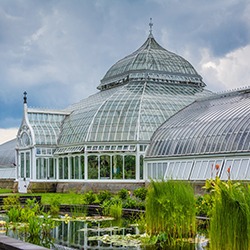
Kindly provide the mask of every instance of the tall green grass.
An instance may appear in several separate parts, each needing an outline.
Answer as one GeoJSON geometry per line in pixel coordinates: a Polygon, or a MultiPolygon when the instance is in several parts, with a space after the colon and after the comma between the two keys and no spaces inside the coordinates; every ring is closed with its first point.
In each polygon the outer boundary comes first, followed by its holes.
{"type": "Polygon", "coordinates": [[[218,177],[212,182],[214,197],[214,206],[211,214],[211,218],[209,234],[210,242],[210,250],[219,250],[248,250],[250,246],[250,201],[250,192],[249,187],[238,182],[234,183],[230,180],[226,182],[221,181],[218,177]]]}
{"type": "Polygon", "coordinates": [[[151,181],[147,194],[146,203],[146,214],[145,218],[146,222],[146,232],[151,236],[161,235],[161,238],[163,238],[165,243],[170,246],[176,245],[184,242],[187,238],[194,237],[196,229],[195,226],[195,202],[194,191],[192,187],[189,183],[179,181],[169,180],[167,181],[151,181]]]}

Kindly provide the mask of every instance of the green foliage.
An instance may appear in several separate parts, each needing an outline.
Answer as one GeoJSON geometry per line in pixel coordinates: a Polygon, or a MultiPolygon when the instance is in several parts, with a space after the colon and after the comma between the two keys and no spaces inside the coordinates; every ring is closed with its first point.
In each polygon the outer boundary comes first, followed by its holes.
{"type": "Polygon", "coordinates": [[[209,217],[211,216],[211,212],[214,204],[214,197],[209,194],[203,194],[205,195],[201,195],[196,198],[196,212],[198,216],[202,216],[209,217]]]}
{"type": "Polygon", "coordinates": [[[3,194],[12,193],[12,189],[8,189],[0,188],[0,194],[3,194]]]}
{"type": "Polygon", "coordinates": [[[135,189],[133,193],[133,195],[137,198],[138,198],[143,201],[144,201],[146,200],[147,190],[145,187],[141,187],[136,189],[135,189]]]}
{"type": "Polygon", "coordinates": [[[134,197],[129,197],[125,200],[123,200],[123,208],[136,209],[145,209],[145,202],[141,201],[142,200],[138,200],[134,197]]]}
{"type": "Polygon", "coordinates": [[[23,232],[28,242],[39,245],[42,245],[46,247],[50,247],[52,243],[52,238],[51,231],[55,223],[50,219],[48,214],[44,213],[42,208],[36,200],[37,199],[27,199],[25,204],[21,207],[18,197],[11,196],[4,199],[4,207],[9,209],[7,211],[8,221],[6,226],[7,230],[10,229],[15,230],[17,224],[21,223],[25,226],[19,228],[20,231],[23,232]]]}
{"type": "Polygon", "coordinates": [[[212,210],[209,234],[210,242],[210,249],[212,250],[216,249],[225,250],[229,249],[234,250],[248,250],[250,246],[250,191],[249,186],[246,186],[238,182],[233,183],[233,182],[229,180],[227,182],[221,181],[217,176],[215,180],[207,180],[206,184],[206,188],[210,191],[214,198],[214,205],[212,210]]]}
{"type": "Polygon", "coordinates": [[[127,199],[127,198],[129,195],[129,191],[127,189],[123,188],[119,190],[118,194],[119,198],[123,200],[127,199]]]}
{"type": "Polygon", "coordinates": [[[20,203],[19,198],[17,195],[11,195],[3,199],[3,207],[1,207],[5,210],[9,210],[9,209],[14,207],[16,208],[20,207],[20,203]]]}
{"type": "Polygon", "coordinates": [[[118,197],[113,197],[109,200],[105,200],[101,206],[103,210],[103,214],[107,216],[111,216],[117,219],[121,218],[122,214],[122,200],[118,197]]]}
{"type": "Polygon", "coordinates": [[[158,181],[160,182],[151,181],[150,186],[148,190],[146,201],[146,231],[151,237],[159,235],[165,235],[164,240],[164,244],[171,246],[178,244],[183,244],[183,239],[186,238],[194,237],[196,229],[195,228],[195,202],[194,193],[193,189],[190,184],[178,181],[169,180],[167,181],[158,181]]]}
{"type": "Polygon", "coordinates": [[[86,217],[88,212],[88,207],[84,205],[78,205],[74,204],[76,205],[71,205],[71,209],[70,209],[72,217],[78,217],[76,216],[86,217]]]}
{"type": "Polygon", "coordinates": [[[58,216],[60,209],[60,197],[56,196],[54,196],[50,201],[50,214],[53,216],[58,216]]]}
{"type": "Polygon", "coordinates": [[[90,190],[90,191],[87,192],[83,194],[83,200],[84,204],[91,204],[95,203],[95,202],[97,199],[97,195],[90,190]]]}
{"type": "Polygon", "coordinates": [[[104,191],[100,191],[97,195],[98,200],[101,205],[105,200],[106,200],[110,199],[112,195],[111,192],[110,192],[106,190],[102,190],[104,191]]]}
{"type": "Polygon", "coordinates": [[[19,219],[21,215],[20,211],[21,213],[21,210],[20,209],[16,207],[13,207],[9,209],[6,214],[7,214],[8,218],[8,221],[11,222],[19,222],[19,219]]]}

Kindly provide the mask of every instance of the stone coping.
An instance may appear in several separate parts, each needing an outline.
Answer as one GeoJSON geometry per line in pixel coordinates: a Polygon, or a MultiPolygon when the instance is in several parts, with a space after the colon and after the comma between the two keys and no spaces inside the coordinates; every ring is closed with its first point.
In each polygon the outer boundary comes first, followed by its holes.
{"type": "Polygon", "coordinates": [[[49,249],[41,246],[40,246],[29,243],[24,242],[20,240],[9,237],[4,235],[0,235],[0,250],[45,250],[49,249]]]}

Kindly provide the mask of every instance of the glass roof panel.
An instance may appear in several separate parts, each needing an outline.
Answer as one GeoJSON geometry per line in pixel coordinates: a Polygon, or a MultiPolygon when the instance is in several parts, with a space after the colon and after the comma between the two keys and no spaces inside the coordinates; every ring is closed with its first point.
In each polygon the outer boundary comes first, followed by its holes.
{"type": "Polygon", "coordinates": [[[30,125],[31,125],[34,132],[35,140],[35,144],[44,145],[56,145],[59,134],[61,125],[66,115],[66,114],[59,113],[55,112],[55,113],[50,112],[46,113],[41,111],[36,111],[31,109],[29,110],[28,111],[28,117],[30,125]]]}
{"type": "Polygon", "coordinates": [[[136,141],[140,140],[149,141],[152,134],[165,120],[196,99],[203,96],[212,94],[200,87],[185,85],[176,86],[172,84],[156,83],[152,81],[130,81],[128,84],[115,88],[102,91],[84,100],[69,109],[75,110],[65,119],[60,137],[60,145],[69,144],[78,144],[86,142],[117,141],[136,141]]]}
{"type": "Polygon", "coordinates": [[[0,168],[3,167],[13,167],[14,169],[15,157],[15,148],[17,143],[17,139],[14,139],[0,145],[0,168]]]}
{"type": "Polygon", "coordinates": [[[120,60],[110,68],[102,80],[100,85],[99,85],[98,89],[103,89],[112,86],[113,82],[118,82],[122,83],[127,78],[131,77],[131,73],[145,72],[144,78],[150,77],[152,73],[156,75],[158,79],[165,80],[178,80],[186,83],[191,82],[199,85],[200,86],[206,86],[202,81],[202,77],[200,76],[189,62],[180,56],[173,53],[165,49],[158,44],[152,35],[150,35],[144,44],[137,50],[133,53],[120,60]]]}
{"type": "Polygon", "coordinates": [[[249,140],[249,127],[250,115],[249,111],[250,105],[250,95],[247,90],[245,91],[238,91],[220,95],[215,95],[212,97],[197,101],[169,119],[157,130],[152,138],[151,143],[147,152],[147,157],[164,156],[188,155],[216,153],[231,152],[237,152],[250,149],[249,140]]]}

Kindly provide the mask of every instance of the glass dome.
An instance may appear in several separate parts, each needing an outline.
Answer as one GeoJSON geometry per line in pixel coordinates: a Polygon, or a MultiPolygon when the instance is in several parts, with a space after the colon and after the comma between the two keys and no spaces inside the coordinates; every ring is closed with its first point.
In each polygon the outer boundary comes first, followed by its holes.
{"type": "Polygon", "coordinates": [[[98,87],[101,91],[71,106],[66,110],[72,113],[64,120],[59,140],[59,146],[68,145],[77,145],[86,142],[134,142],[143,141],[148,143],[154,131],[167,119],[177,112],[197,99],[204,96],[211,95],[210,91],[204,89],[205,84],[202,82],[202,78],[195,70],[191,64],[181,57],[162,48],[155,40],[151,33],[145,43],[136,51],[118,62],[111,67],[106,74],[98,87]]]}
{"type": "Polygon", "coordinates": [[[112,66],[101,81],[101,83],[98,87],[100,90],[109,88],[126,83],[130,79],[153,79],[157,81],[174,83],[179,83],[194,84],[198,86],[205,86],[201,76],[197,73],[193,66],[186,60],[180,56],[173,53],[165,49],[159,45],[151,34],[142,46],[138,50],[122,59],[112,66]]]}
{"type": "Polygon", "coordinates": [[[60,138],[60,144],[75,144],[85,142],[94,142],[129,141],[133,142],[138,141],[149,141],[152,134],[165,120],[198,98],[212,93],[202,88],[186,85],[167,85],[163,83],[157,83],[150,81],[133,81],[128,84],[115,88],[100,92],[90,97],[71,107],[73,111],[64,121],[60,138]]]}
{"type": "Polygon", "coordinates": [[[248,90],[239,91],[215,96],[202,100],[198,100],[166,121],[154,134],[152,137],[151,142],[146,154],[146,157],[159,157],[191,155],[206,155],[232,153],[239,153],[249,152],[250,148],[250,125],[249,121],[250,117],[249,113],[250,103],[250,94],[248,90]]]}

